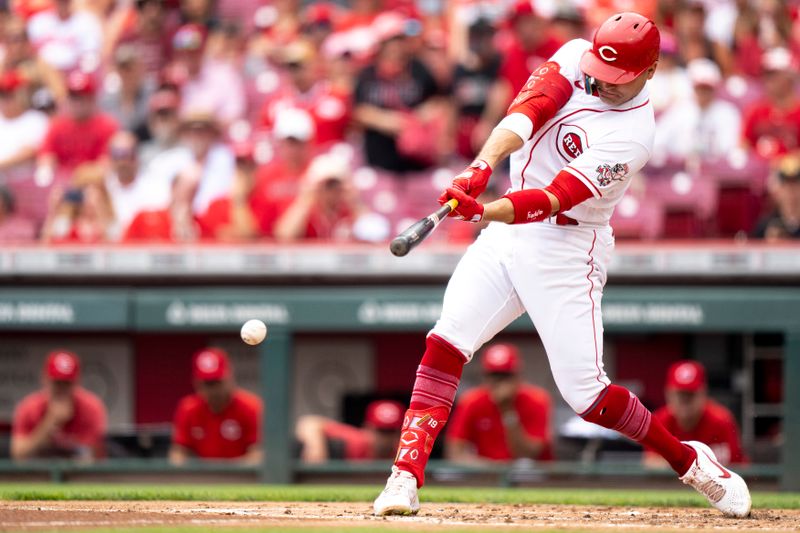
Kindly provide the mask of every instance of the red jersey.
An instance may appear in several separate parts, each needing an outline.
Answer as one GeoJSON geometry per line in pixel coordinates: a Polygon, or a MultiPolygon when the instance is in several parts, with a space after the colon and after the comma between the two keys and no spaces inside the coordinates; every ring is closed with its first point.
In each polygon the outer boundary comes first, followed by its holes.
{"type": "Polygon", "coordinates": [[[173,437],[173,442],[190,450],[197,456],[203,458],[235,458],[244,455],[252,445],[260,442],[260,429],[262,414],[262,403],[259,397],[241,389],[236,389],[227,407],[221,413],[213,413],[204,399],[199,394],[192,394],[185,397],[179,402],[175,415],[173,437]]]}
{"type": "Polygon", "coordinates": [[[315,124],[315,131],[313,140],[316,145],[326,145],[344,140],[350,120],[351,108],[348,96],[336,90],[327,82],[319,82],[306,93],[301,93],[289,85],[266,101],[260,112],[263,127],[271,128],[278,113],[283,109],[291,108],[302,109],[308,112],[315,124]]]}
{"type": "Polygon", "coordinates": [[[686,431],[679,427],[677,421],[666,406],[656,410],[653,414],[666,428],[672,434],[681,441],[693,440],[702,442],[710,446],[720,463],[725,464],[747,463],[748,459],[741,448],[738,427],[733,416],[729,410],[712,400],[708,400],[700,420],[694,430],[686,431]]]}
{"type": "Polygon", "coordinates": [[[524,50],[516,39],[512,41],[500,69],[500,77],[508,81],[512,87],[512,98],[519,93],[535,69],[545,62],[560,49],[563,43],[552,36],[547,36],[543,42],[533,50],[524,50]]]}
{"type": "Polygon", "coordinates": [[[55,156],[58,166],[65,170],[72,170],[81,163],[95,161],[105,155],[108,141],[118,128],[116,121],[111,116],[101,113],[96,113],[84,121],[77,121],[69,115],[61,115],[53,118],[40,150],[41,154],[51,154],[55,156]]]}
{"type": "MultiPolygon", "coordinates": [[[[465,393],[459,400],[454,409],[447,427],[447,438],[468,441],[474,445],[479,456],[495,460],[510,460],[514,459],[510,451],[500,411],[486,387],[479,387],[465,393]]],[[[552,460],[552,445],[550,431],[551,401],[548,393],[541,388],[524,384],[520,386],[514,401],[514,406],[525,434],[532,438],[544,440],[545,444],[543,451],[537,459],[544,460],[552,460]]]]}
{"type": "Polygon", "coordinates": [[[250,204],[262,234],[268,236],[273,235],[273,228],[276,221],[298,194],[305,169],[298,171],[293,171],[278,159],[274,159],[257,170],[256,181],[250,197],[250,204]]]}
{"type": "Polygon", "coordinates": [[[367,460],[375,458],[374,447],[374,440],[371,433],[360,428],[330,420],[326,422],[323,428],[324,434],[327,440],[335,440],[343,442],[344,446],[344,459],[351,460],[367,460]]]}
{"type": "MultiPolygon", "coordinates": [[[[42,456],[64,456],[69,457],[80,455],[80,448],[92,448],[95,456],[103,455],[103,440],[106,432],[107,418],[105,406],[96,395],[81,387],[76,386],[73,393],[74,411],[73,417],[62,427],[54,433],[49,444],[49,450],[43,452],[42,456]]],[[[49,394],[42,389],[27,396],[16,407],[13,420],[12,434],[17,437],[30,435],[42,421],[47,411],[49,394]]]]}
{"type": "Polygon", "coordinates": [[[789,110],[776,109],[769,101],[763,101],[755,104],[745,112],[743,123],[743,130],[746,141],[761,157],[770,158],[788,153],[800,148],[800,102],[798,102],[789,110]]]}

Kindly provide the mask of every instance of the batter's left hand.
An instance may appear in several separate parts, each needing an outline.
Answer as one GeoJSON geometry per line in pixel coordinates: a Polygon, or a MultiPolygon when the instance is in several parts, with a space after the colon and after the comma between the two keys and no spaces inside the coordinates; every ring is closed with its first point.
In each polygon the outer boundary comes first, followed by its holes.
{"type": "Polygon", "coordinates": [[[447,197],[458,200],[458,206],[451,212],[449,216],[453,216],[461,220],[465,220],[471,222],[476,223],[482,220],[484,212],[484,206],[471,196],[459,189],[451,187],[446,190],[447,197]]]}

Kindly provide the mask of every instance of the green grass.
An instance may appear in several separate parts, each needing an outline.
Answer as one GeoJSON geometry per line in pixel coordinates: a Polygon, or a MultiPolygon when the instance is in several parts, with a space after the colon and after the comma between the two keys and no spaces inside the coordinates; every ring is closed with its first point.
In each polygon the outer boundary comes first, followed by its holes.
{"type": "MultiPolygon", "coordinates": [[[[381,489],[376,486],[352,485],[300,485],[278,486],[256,485],[195,485],[191,486],[175,485],[150,486],[146,485],[20,484],[0,484],[0,500],[161,500],[184,501],[283,501],[326,502],[333,501],[370,502],[381,489]]],[[[432,503],[554,504],[675,507],[700,507],[708,505],[701,496],[687,488],[680,490],[624,490],[531,488],[509,489],[503,488],[427,487],[421,491],[421,501],[432,503]]],[[[800,509],[800,493],[754,492],[753,499],[754,508],[787,509],[800,509]]]]}

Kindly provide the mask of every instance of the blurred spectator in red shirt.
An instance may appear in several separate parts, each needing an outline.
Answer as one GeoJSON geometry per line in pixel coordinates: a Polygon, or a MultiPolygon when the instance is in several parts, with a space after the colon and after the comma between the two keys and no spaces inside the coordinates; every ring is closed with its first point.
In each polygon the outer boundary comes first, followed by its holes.
{"type": "Polygon", "coordinates": [[[456,64],[453,72],[452,91],[456,106],[457,126],[457,150],[464,158],[473,159],[495,125],[494,114],[491,109],[487,115],[487,106],[492,91],[502,90],[498,87],[499,71],[502,59],[495,47],[493,41],[496,30],[487,19],[479,19],[470,26],[468,32],[468,44],[463,60],[456,64]]]}
{"type": "Polygon", "coordinates": [[[108,141],[118,127],[116,122],[112,117],[98,111],[95,102],[96,85],[94,79],[89,75],[79,71],[74,71],[67,76],[67,85],[69,92],[67,112],[53,118],[41,148],[36,171],[36,183],[44,188],[54,181],[59,182],[64,180],[80,163],[98,161],[105,155],[108,141]]]}
{"type": "Polygon", "coordinates": [[[105,406],[97,396],[79,385],[80,363],[76,355],[65,350],[56,350],[49,354],[44,366],[42,376],[43,388],[25,397],[16,407],[13,421],[11,447],[11,457],[18,460],[41,457],[63,457],[87,461],[103,456],[107,419],[105,406]]]}
{"type": "MultiPolygon", "coordinates": [[[[548,21],[535,11],[532,0],[518,0],[514,5],[509,18],[513,34],[513,39],[509,47],[505,52],[504,61],[500,69],[500,76],[509,84],[506,93],[505,107],[509,104],[513,98],[523,87],[534,70],[540,65],[546,61],[564,44],[553,35],[548,26],[548,21]]],[[[506,112],[504,107],[501,112],[506,112]]]]}
{"type": "Polygon", "coordinates": [[[744,137],[747,145],[760,156],[769,159],[800,149],[800,100],[797,96],[796,67],[789,51],[784,48],[775,48],[765,53],[763,59],[765,98],[749,107],[745,112],[744,127],[744,137]]]}
{"type": "Polygon", "coordinates": [[[457,400],[447,430],[447,439],[445,443],[445,456],[450,460],[467,463],[475,463],[483,460],[506,461],[523,458],[547,460],[552,459],[552,449],[550,425],[551,413],[551,401],[548,393],[541,388],[522,382],[520,377],[521,361],[517,347],[507,344],[495,344],[487,348],[482,357],[484,385],[466,392],[457,400]]]}
{"type": "Polygon", "coordinates": [[[73,0],[54,0],[54,7],[34,15],[28,22],[28,35],[39,56],[53,67],[65,72],[80,68],[85,62],[96,66],[100,59],[103,36],[103,29],[100,21],[92,12],[76,9],[73,5],[73,0]]]}
{"type": "Polygon", "coordinates": [[[42,231],[42,241],[49,242],[101,243],[114,239],[115,233],[114,225],[115,217],[112,203],[104,183],[104,167],[91,163],[85,163],[75,169],[73,178],[66,188],[57,186],[51,190],[50,209],[42,231]]]}
{"type": "Polygon", "coordinates": [[[236,167],[231,190],[228,195],[214,200],[209,206],[205,213],[197,217],[201,238],[223,241],[238,241],[251,239],[259,235],[258,221],[254,215],[254,211],[252,191],[255,184],[255,176],[256,164],[254,158],[254,147],[251,141],[234,142],[233,149],[236,159],[236,167]]]}
{"type": "Polygon", "coordinates": [[[306,111],[299,109],[285,109],[278,112],[272,132],[275,144],[272,157],[268,162],[257,169],[255,185],[251,193],[251,204],[261,235],[273,236],[275,222],[298,195],[303,177],[313,156],[311,145],[314,133],[313,119],[306,111]]]}
{"type": "Polygon", "coordinates": [[[133,131],[143,126],[147,120],[148,101],[155,88],[143,74],[142,65],[138,56],[138,50],[127,44],[117,48],[113,57],[113,68],[104,76],[98,99],[99,107],[115,119],[122,129],[133,131]]]}
{"type": "Polygon", "coordinates": [[[314,159],[303,177],[298,195],[275,222],[274,237],[280,241],[293,241],[305,239],[315,239],[331,241],[341,241],[353,239],[353,227],[361,209],[357,194],[351,183],[351,170],[347,161],[341,156],[332,154],[321,154],[314,159]]]}
{"type": "MultiPolygon", "coordinates": [[[[652,413],[667,429],[681,441],[699,441],[708,445],[714,452],[719,462],[725,465],[749,462],[742,450],[738,428],[734,418],[729,410],[708,397],[705,367],[696,361],[685,360],[674,363],[668,370],[665,387],[666,405],[652,413]]],[[[667,466],[665,461],[658,455],[648,450],[644,457],[645,463],[651,466],[667,466]]]]}
{"type": "Polygon", "coordinates": [[[689,100],[676,102],[658,118],[653,153],[665,157],[683,160],[709,160],[725,158],[738,148],[741,142],[741,118],[739,110],[732,104],[716,96],[722,80],[718,66],[709,59],[699,58],[691,61],[687,67],[688,73],[694,89],[694,96],[689,100]]]}
{"type": "Polygon", "coordinates": [[[227,353],[218,348],[206,348],[197,353],[193,360],[193,385],[196,392],[181,399],[175,412],[173,430],[173,443],[169,453],[169,461],[176,465],[184,465],[191,458],[232,460],[244,464],[259,464],[263,456],[261,445],[262,402],[259,397],[236,386],[227,353]]]}
{"type": "Polygon", "coordinates": [[[105,185],[115,217],[110,239],[115,240],[120,239],[136,215],[143,211],[161,210],[167,208],[171,199],[170,183],[159,175],[156,168],[153,172],[148,172],[148,168],[141,165],[138,158],[138,140],[130,131],[119,131],[110,139],[108,151],[110,164],[105,176],[105,185]]]}
{"type": "Polygon", "coordinates": [[[139,148],[139,157],[142,165],[147,165],[157,157],[167,151],[174,149],[179,145],[180,131],[180,122],[178,112],[180,105],[180,97],[176,88],[166,86],[159,89],[150,96],[148,104],[146,123],[135,131],[138,138],[143,141],[139,148]]]}
{"type": "Polygon", "coordinates": [[[171,48],[170,38],[176,29],[177,18],[166,9],[164,0],[137,0],[129,5],[120,5],[113,13],[106,27],[106,37],[103,56],[107,60],[112,57],[117,47],[122,44],[127,44],[135,49],[143,67],[143,73],[150,81],[154,81],[170,56],[171,48]]]}
{"type": "Polygon", "coordinates": [[[172,42],[175,64],[170,67],[177,70],[184,78],[181,88],[182,111],[202,107],[211,111],[224,127],[244,116],[246,103],[243,79],[236,65],[228,58],[206,54],[206,30],[197,24],[188,24],[183,26],[174,34],[172,42]]]}
{"type": "Polygon", "coordinates": [[[349,10],[338,20],[336,30],[341,31],[351,30],[357,28],[362,28],[371,26],[378,15],[380,15],[384,8],[384,4],[383,0],[352,0],[349,4],[349,10]]]}
{"type": "Polygon", "coordinates": [[[55,101],[62,103],[66,101],[67,90],[61,73],[37,56],[29,40],[24,20],[12,18],[3,23],[2,42],[2,70],[15,70],[21,72],[28,83],[31,93],[42,90],[47,92],[55,101]]]}
{"type": "Polygon", "coordinates": [[[402,426],[405,409],[401,403],[389,400],[376,400],[367,405],[363,426],[357,427],[342,423],[329,418],[313,415],[306,415],[299,418],[296,425],[295,435],[301,446],[300,456],[305,463],[321,463],[331,459],[360,460],[386,459],[394,457],[402,426]]]}
{"type": "Polygon", "coordinates": [[[791,154],[781,158],[774,176],[769,183],[769,191],[775,206],[774,210],[759,221],[753,234],[754,238],[759,238],[774,242],[790,239],[800,239],[800,157],[796,154],[791,154]]]}
{"type": "Polygon", "coordinates": [[[378,50],[372,63],[360,73],[356,84],[354,118],[364,129],[364,146],[367,163],[372,166],[399,173],[412,172],[430,167],[441,155],[440,143],[449,140],[444,133],[445,122],[442,103],[436,99],[439,89],[434,78],[425,66],[412,54],[407,37],[408,20],[398,13],[388,12],[376,18],[372,27],[378,36],[378,50]]]}
{"type": "Polygon", "coordinates": [[[4,186],[0,185],[0,242],[5,244],[23,242],[29,242],[35,240],[36,234],[36,227],[34,223],[31,219],[20,216],[16,214],[16,202],[12,192],[4,186]]]}
{"type": "Polygon", "coordinates": [[[281,109],[294,108],[303,109],[311,115],[315,124],[314,144],[323,146],[344,140],[350,119],[350,104],[346,95],[335,91],[328,80],[321,77],[323,68],[310,42],[299,40],[286,46],[281,54],[282,64],[288,75],[288,82],[266,100],[261,110],[262,124],[269,128],[274,124],[275,116],[281,109]]]}

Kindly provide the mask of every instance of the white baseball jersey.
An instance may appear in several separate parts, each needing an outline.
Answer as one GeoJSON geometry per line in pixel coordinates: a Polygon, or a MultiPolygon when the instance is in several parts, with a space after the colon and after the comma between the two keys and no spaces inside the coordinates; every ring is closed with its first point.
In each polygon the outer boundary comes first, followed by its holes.
{"type": "MultiPolygon", "coordinates": [[[[554,217],[541,222],[512,225],[493,222],[484,230],[459,263],[445,291],[442,315],[431,331],[454,346],[469,360],[479,348],[526,311],[534,324],[546,350],[554,380],[566,402],[579,414],[587,410],[610,382],[603,365],[603,330],[601,301],[614,240],[608,221],[615,205],[629,186],[631,177],[648,161],[654,140],[654,114],[645,89],[631,101],[616,107],[605,104],[598,97],[585,94],[579,63],[582,53],[591,47],[586,40],[573,40],[563,46],[551,59],[574,88],[571,96],[563,108],[532,135],[533,123],[527,116],[513,111],[497,127],[512,130],[528,141],[511,158],[512,190],[546,187],[562,169],[572,173],[595,195],[565,213],[579,225],[558,225],[554,217]]],[[[555,67],[546,63],[541,69],[555,67]]]]}
{"type": "Polygon", "coordinates": [[[511,181],[513,191],[546,187],[561,170],[566,170],[582,181],[592,191],[593,197],[563,213],[581,223],[594,226],[607,225],[614,208],[630,185],[630,178],[645,165],[650,156],[654,140],[655,126],[654,113],[646,87],[630,101],[618,106],[607,105],[596,96],[585,94],[584,77],[578,65],[583,52],[591,48],[591,43],[582,39],[576,39],[564,44],[549,61],[559,64],[559,71],[574,87],[573,93],[565,105],[510,157],[511,181]]]}

